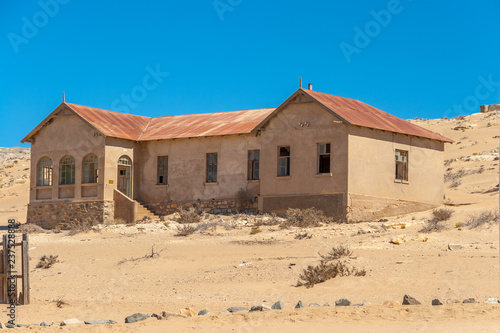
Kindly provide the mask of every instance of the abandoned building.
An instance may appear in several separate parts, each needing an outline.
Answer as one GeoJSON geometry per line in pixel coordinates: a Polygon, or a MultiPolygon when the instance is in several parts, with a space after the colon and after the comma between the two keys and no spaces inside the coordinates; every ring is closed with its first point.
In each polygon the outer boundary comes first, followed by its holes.
{"type": "Polygon", "coordinates": [[[159,216],[174,212],[180,207],[194,206],[206,212],[225,213],[247,210],[266,212],[281,212],[290,207],[302,208],[315,207],[336,218],[359,221],[436,207],[443,202],[443,160],[444,146],[450,139],[410,123],[357,100],[316,92],[300,88],[277,108],[158,117],[148,117],[121,113],[63,102],[21,141],[31,143],[31,181],[27,220],[47,228],[67,225],[78,219],[86,219],[98,223],[116,218],[133,221],[152,214],[159,216]]]}

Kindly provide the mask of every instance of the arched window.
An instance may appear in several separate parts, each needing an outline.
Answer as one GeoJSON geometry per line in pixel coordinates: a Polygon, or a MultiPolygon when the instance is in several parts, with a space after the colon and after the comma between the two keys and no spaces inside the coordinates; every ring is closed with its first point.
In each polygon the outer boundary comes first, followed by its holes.
{"type": "Polygon", "coordinates": [[[118,165],[125,166],[131,166],[131,161],[129,157],[124,155],[120,157],[118,161],[118,165]]]}
{"type": "Polygon", "coordinates": [[[72,156],[68,155],[63,157],[60,161],[60,184],[63,185],[74,184],[75,182],[75,160],[72,156]]]}
{"type": "Polygon", "coordinates": [[[91,154],[86,155],[83,160],[83,166],[82,183],[97,183],[98,171],[98,160],[97,156],[91,153],[91,154]]]}
{"type": "Polygon", "coordinates": [[[37,186],[52,186],[52,181],[53,169],[52,160],[48,157],[44,157],[39,160],[39,161],[37,165],[37,186]]]}

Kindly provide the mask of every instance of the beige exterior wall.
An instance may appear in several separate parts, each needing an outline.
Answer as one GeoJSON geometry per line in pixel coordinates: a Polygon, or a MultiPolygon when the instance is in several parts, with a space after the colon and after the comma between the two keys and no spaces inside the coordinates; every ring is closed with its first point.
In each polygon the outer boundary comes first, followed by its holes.
{"type": "Polygon", "coordinates": [[[62,115],[53,118],[51,122],[39,130],[31,144],[30,196],[30,202],[57,201],[75,201],[103,199],[103,194],[104,180],[100,171],[97,184],[82,184],[82,160],[87,154],[92,153],[98,157],[99,169],[104,165],[104,137],[98,135],[91,126],[87,124],[75,115],[62,115]],[[50,157],[53,164],[53,186],[37,186],[37,165],[40,159],[45,156],[50,157]],[[60,179],[60,160],[66,155],[70,155],[74,157],[75,161],[75,185],[59,185],[60,179]],[[87,190],[83,189],[84,193],[90,193],[94,192],[98,196],[86,197],[82,197],[82,187],[87,187],[87,190]],[[39,197],[45,199],[37,200],[37,192],[39,197]]]}
{"type": "MultiPolygon", "coordinates": [[[[394,200],[419,203],[422,210],[442,204],[443,198],[444,146],[443,142],[359,127],[350,127],[349,134],[349,176],[348,180],[349,206],[356,219],[373,218],[377,216],[376,211],[380,212],[381,216],[387,216],[387,207],[393,205],[393,214],[399,214],[394,200]],[[395,179],[395,149],[408,151],[408,181],[400,181],[395,179]]],[[[399,211],[405,212],[405,204],[401,204],[399,211]]],[[[413,204],[411,211],[420,210],[413,204]]]]}
{"type": "Polygon", "coordinates": [[[140,181],[135,174],[139,161],[136,161],[135,154],[137,143],[133,141],[108,137],[105,140],[105,167],[103,176],[104,190],[104,197],[108,200],[113,200],[114,194],[114,190],[117,189],[118,179],[118,161],[122,156],[126,156],[132,161],[131,186],[131,198],[136,198],[135,187],[136,189],[135,183],[140,181]]]}

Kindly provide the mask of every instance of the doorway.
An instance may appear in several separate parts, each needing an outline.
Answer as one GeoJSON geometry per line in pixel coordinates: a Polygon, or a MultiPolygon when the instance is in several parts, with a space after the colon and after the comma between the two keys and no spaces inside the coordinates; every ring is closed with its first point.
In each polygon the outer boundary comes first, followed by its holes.
{"type": "Polygon", "coordinates": [[[120,157],[118,161],[117,187],[118,190],[123,193],[131,199],[131,173],[132,165],[131,160],[128,156],[124,156],[120,157]]]}

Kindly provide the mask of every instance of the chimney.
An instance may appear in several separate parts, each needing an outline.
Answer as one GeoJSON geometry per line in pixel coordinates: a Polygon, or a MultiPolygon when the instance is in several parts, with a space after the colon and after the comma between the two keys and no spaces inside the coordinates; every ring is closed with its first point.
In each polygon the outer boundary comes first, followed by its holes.
{"type": "Polygon", "coordinates": [[[308,86],[308,90],[313,90],[313,86],[312,83],[309,83],[308,86]]]}

